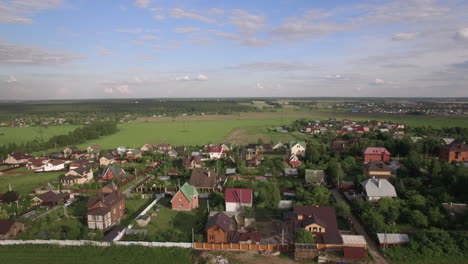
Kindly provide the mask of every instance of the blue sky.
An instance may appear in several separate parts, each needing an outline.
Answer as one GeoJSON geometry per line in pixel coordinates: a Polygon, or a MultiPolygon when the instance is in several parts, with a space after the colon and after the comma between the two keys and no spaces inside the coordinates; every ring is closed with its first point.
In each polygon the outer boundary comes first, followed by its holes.
{"type": "Polygon", "coordinates": [[[0,99],[45,99],[179,97],[318,96],[468,96],[468,1],[452,0],[324,1],[297,1],[293,0],[263,1],[234,1],[88,0],[0,0],[0,99]]]}

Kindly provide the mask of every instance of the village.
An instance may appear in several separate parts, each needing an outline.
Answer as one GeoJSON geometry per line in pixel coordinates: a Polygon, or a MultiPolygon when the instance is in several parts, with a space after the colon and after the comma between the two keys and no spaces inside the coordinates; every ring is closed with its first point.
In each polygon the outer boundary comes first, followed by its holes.
{"type": "Polygon", "coordinates": [[[45,173],[57,172],[58,178],[27,193],[17,191],[18,185],[9,182],[8,190],[0,195],[0,239],[50,239],[67,240],[189,242],[194,250],[215,251],[255,251],[265,255],[291,251],[295,260],[316,259],[320,262],[337,261],[387,263],[381,249],[406,247],[412,242],[412,234],[424,228],[435,227],[454,229],[466,229],[468,206],[458,201],[467,198],[462,186],[466,186],[466,169],[468,165],[468,145],[450,136],[432,136],[403,124],[374,121],[298,120],[286,129],[299,131],[311,139],[306,141],[276,142],[246,142],[242,145],[226,143],[210,144],[199,146],[174,146],[168,143],[148,143],[138,148],[117,147],[106,151],[95,143],[84,150],[70,145],[61,152],[34,156],[21,152],[13,152],[2,161],[0,176],[21,174],[14,177],[38,176],[45,173]],[[444,184],[453,192],[449,194],[434,187],[445,173],[465,175],[444,184]]]}

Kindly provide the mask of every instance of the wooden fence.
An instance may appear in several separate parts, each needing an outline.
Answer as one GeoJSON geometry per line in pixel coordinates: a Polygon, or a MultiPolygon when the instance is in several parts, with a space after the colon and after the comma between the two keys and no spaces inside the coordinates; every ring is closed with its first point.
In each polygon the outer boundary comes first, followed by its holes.
{"type": "Polygon", "coordinates": [[[222,244],[212,243],[202,243],[196,242],[193,246],[194,249],[199,250],[226,250],[249,251],[260,251],[264,250],[279,251],[290,251],[294,250],[294,244],[286,244],[282,245],[278,244],[246,244],[230,243],[226,244],[220,243],[222,244]]]}

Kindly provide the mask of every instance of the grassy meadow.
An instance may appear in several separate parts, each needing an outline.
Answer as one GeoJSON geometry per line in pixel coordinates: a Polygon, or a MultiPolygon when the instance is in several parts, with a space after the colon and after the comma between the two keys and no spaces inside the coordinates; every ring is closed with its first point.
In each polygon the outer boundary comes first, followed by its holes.
{"type": "Polygon", "coordinates": [[[65,125],[61,126],[37,127],[0,127],[0,145],[4,144],[13,143],[19,144],[30,141],[34,140],[45,141],[53,136],[66,134],[71,131],[72,131],[78,127],[80,127],[76,125],[65,125]]]}
{"type": "Polygon", "coordinates": [[[6,174],[0,175],[0,193],[4,193],[4,192],[8,191],[9,185],[10,184],[13,190],[23,194],[27,194],[32,191],[32,190],[45,184],[50,183],[55,186],[57,186],[59,177],[64,172],[48,172],[46,173],[20,174],[6,174]]]}
{"type": "Polygon", "coordinates": [[[25,264],[32,263],[30,264],[45,263],[54,264],[71,263],[76,264],[81,263],[85,264],[94,263],[106,264],[133,263],[152,263],[156,264],[161,263],[192,263],[191,249],[173,248],[156,248],[133,246],[126,247],[124,246],[114,246],[106,248],[88,246],[76,247],[43,246],[37,245],[20,245],[16,246],[0,246],[1,264],[13,264],[20,263],[25,264]]]}

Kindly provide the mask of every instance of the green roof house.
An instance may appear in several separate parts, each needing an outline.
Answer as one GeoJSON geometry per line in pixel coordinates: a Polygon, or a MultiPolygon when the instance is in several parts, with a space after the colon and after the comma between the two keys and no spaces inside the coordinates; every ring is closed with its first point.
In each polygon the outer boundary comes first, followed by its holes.
{"type": "Polygon", "coordinates": [[[190,184],[186,182],[178,191],[174,196],[171,201],[172,205],[172,210],[181,211],[189,211],[195,208],[198,208],[199,204],[198,197],[199,194],[195,186],[191,185],[190,184]]]}

